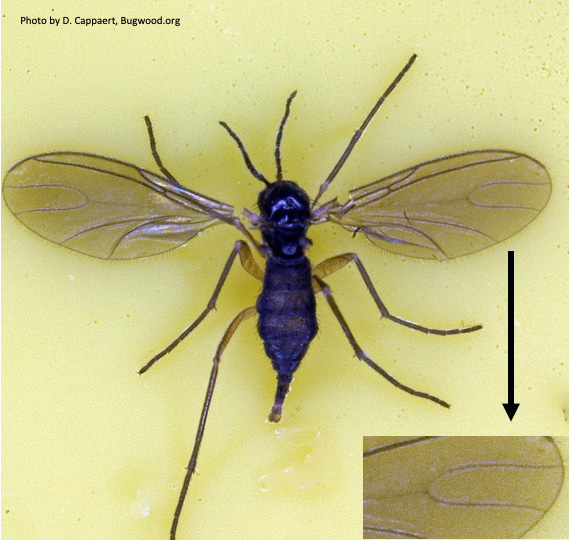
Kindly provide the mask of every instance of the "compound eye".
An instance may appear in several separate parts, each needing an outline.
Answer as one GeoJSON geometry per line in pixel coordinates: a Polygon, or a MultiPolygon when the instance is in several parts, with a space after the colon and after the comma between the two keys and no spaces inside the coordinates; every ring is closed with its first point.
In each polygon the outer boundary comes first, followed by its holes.
{"type": "Polygon", "coordinates": [[[271,221],[277,224],[287,223],[288,221],[288,214],[289,212],[281,208],[280,208],[278,209],[277,209],[272,213],[270,217],[271,221]]]}

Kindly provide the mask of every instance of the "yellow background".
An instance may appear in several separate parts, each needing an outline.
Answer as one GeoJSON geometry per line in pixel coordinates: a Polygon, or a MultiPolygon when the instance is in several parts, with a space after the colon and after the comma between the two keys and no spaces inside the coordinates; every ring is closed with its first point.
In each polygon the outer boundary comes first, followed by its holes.
{"type": "MultiPolygon", "coordinates": [[[[249,175],[233,142],[217,123],[225,119],[242,138],[257,168],[272,177],[274,135],[289,93],[298,90],[282,147],[285,175],[314,195],[366,113],[414,51],[420,58],[382,109],[327,194],[343,198],[348,189],[442,154],[495,147],[527,153],[548,166],[554,189],[546,210],[523,233],[487,251],[444,264],[411,260],[381,252],[365,240],[328,225],[310,230],[312,261],[353,249],[358,252],[392,313],[435,328],[484,323],[481,333],[445,338],[420,334],[380,320],[354,267],[329,278],[339,304],[365,351],[401,381],[453,403],[450,411],[400,392],[357,361],[324,301],[318,301],[320,332],[298,372],[278,426],[266,422],[275,389],[275,378],[251,320],[240,330],[224,356],[196,475],[182,515],[179,538],[357,539],[361,537],[361,435],[496,434],[567,435],[567,89],[567,16],[565,2],[358,2],[97,2],[5,2],[2,23],[2,171],[26,156],[56,150],[96,152],[155,170],[142,116],[151,116],[163,162],[185,186],[241,208],[253,209],[260,184],[249,175]],[[506,399],[507,249],[516,251],[517,417],[509,423],[501,405],[506,399]],[[56,27],[20,25],[20,16],[181,17],[181,26],[56,27]],[[299,475],[282,473],[292,465],[299,475]]],[[[186,342],[140,379],[135,371],[175,337],[204,308],[238,232],[220,225],[177,252],[141,261],[106,263],[57,247],[28,232],[3,207],[2,512],[5,539],[166,538],[193,439],[215,347],[234,313],[253,303],[260,286],[237,266],[231,273],[216,310],[186,342]]],[[[566,536],[567,504],[562,499],[535,534],[566,536]]]]}

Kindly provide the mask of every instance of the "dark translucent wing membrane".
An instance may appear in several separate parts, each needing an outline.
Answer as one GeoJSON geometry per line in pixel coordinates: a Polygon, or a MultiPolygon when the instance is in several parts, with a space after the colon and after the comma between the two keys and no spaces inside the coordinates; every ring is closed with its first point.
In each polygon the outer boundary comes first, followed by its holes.
{"type": "Polygon", "coordinates": [[[506,151],[488,150],[452,155],[423,163],[351,191],[347,204],[333,206],[328,212],[328,218],[351,230],[363,231],[370,241],[384,249],[404,256],[444,260],[457,257],[478,251],[509,238],[530,223],[546,205],[551,191],[550,177],[543,165],[526,155],[506,151]]]}
{"type": "Polygon", "coordinates": [[[520,538],[539,522],[555,501],[563,485],[564,473],[563,460],[557,445],[551,437],[426,437],[405,439],[394,437],[365,437],[363,474],[364,504],[364,538],[520,538]]]}
{"type": "Polygon", "coordinates": [[[3,193],[7,206],[24,225],[46,239],[78,252],[104,259],[132,259],[145,257],[168,251],[185,244],[201,231],[233,216],[233,208],[189,190],[178,184],[139,167],[109,158],[85,153],[62,152],[33,156],[20,162],[10,169],[4,180],[3,193]]]}

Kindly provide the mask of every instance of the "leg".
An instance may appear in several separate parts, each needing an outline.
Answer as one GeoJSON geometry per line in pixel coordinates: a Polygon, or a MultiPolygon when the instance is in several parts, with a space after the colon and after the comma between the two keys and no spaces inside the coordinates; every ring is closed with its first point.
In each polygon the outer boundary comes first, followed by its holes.
{"type": "Polygon", "coordinates": [[[390,85],[378,100],[360,126],[355,132],[343,154],[326,179],[321,185],[312,205],[313,210],[317,202],[341,169],[343,165],[348,158],[353,149],[371,121],[383,103],[389,95],[396,87],[411,67],[418,56],[414,53],[390,85]]]}
{"type": "Polygon", "coordinates": [[[219,344],[213,360],[213,364],[197,432],[194,445],[175,511],[170,532],[170,539],[175,540],[178,523],[191,478],[196,468],[197,460],[203,436],[208,413],[217,377],[219,364],[222,354],[239,325],[245,320],[253,316],[256,312],[255,307],[250,307],[240,312],[232,321],[219,344]]]}
{"type": "Polygon", "coordinates": [[[258,280],[263,281],[264,276],[264,272],[257,263],[253,257],[250,247],[247,243],[242,243],[242,247],[239,251],[240,261],[242,266],[247,272],[258,280]]]}
{"type": "Polygon", "coordinates": [[[138,374],[143,374],[156,362],[161,358],[170,352],[199,325],[202,321],[209,313],[214,308],[222,287],[228,275],[232,265],[239,252],[241,263],[247,271],[256,277],[260,274],[263,275],[263,273],[253,258],[249,247],[244,241],[237,241],[226,263],[213,293],[205,309],[192,324],[185,329],[173,342],[155,356],[139,370],[138,374]]]}
{"type": "Polygon", "coordinates": [[[164,166],[160,158],[157,150],[156,143],[151,122],[149,116],[144,117],[146,124],[150,142],[151,147],[151,151],[156,163],[163,174],[175,185],[180,186],[180,184],[168,170],[164,166]]]}
{"type": "Polygon", "coordinates": [[[366,363],[392,384],[398,388],[414,396],[426,399],[446,408],[451,407],[448,403],[438,398],[427,393],[415,390],[402,384],[384,370],[369,358],[360,347],[356,341],[350,329],[338,307],[328,286],[321,278],[315,276],[314,278],[317,282],[332,310],[340,324],[342,329],[351,345],[358,359],[366,363]]]}
{"type": "MultiPolygon", "coordinates": [[[[156,141],[154,136],[152,124],[148,115],[144,117],[147,128],[152,154],[159,168],[169,181],[176,186],[183,187],[166,168],[163,164],[157,150],[156,141]]],[[[260,247],[259,243],[255,240],[251,234],[236,216],[229,217],[216,213],[212,208],[204,210],[207,214],[235,227],[243,233],[259,251],[260,247]]]]}
{"type": "Polygon", "coordinates": [[[376,291],[369,276],[357,254],[353,253],[346,253],[326,260],[314,267],[313,272],[314,276],[321,279],[344,267],[351,262],[355,263],[369,292],[374,300],[379,309],[382,316],[394,322],[415,330],[428,334],[433,334],[445,336],[473,332],[482,329],[482,325],[480,324],[464,328],[460,328],[443,330],[428,328],[393,315],[391,315],[376,291]]]}

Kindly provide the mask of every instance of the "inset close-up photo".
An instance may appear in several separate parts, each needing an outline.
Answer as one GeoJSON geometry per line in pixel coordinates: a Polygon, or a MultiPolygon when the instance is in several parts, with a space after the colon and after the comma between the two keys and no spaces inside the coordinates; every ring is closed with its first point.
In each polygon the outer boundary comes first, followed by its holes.
{"type": "Polygon", "coordinates": [[[365,539],[388,538],[456,538],[468,539],[489,538],[568,538],[568,439],[547,437],[433,437],[401,437],[364,437],[363,468],[363,535],[365,539]],[[544,537],[539,529],[543,521],[549,521],[549,528],[544,537]]]}

